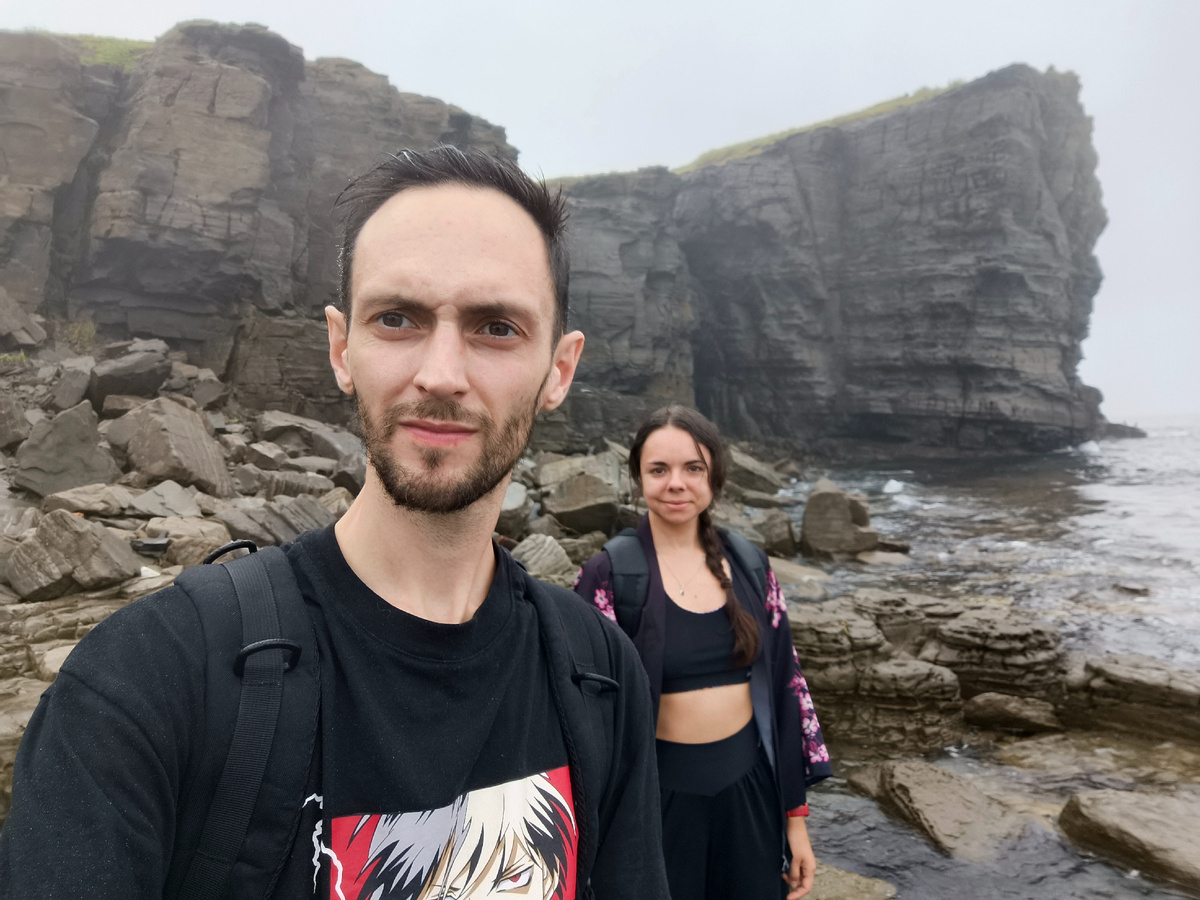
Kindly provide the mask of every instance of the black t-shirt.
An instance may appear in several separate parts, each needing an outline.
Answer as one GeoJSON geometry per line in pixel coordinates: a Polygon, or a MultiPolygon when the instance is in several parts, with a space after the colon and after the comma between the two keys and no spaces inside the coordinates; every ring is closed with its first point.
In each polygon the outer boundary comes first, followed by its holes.
{"type": "Polygon", "coordinates": [[[576,829],[565,745],[553,701],[533,605],[523,601],[523,581],[510,555],[497,551],[497,572],[487,596],[471,620],[461,624],[434,623],[398,610],[367,588],[345,561],[332,528],[307,533],[287,549],[315,627],[321,660],[321,723],[320,793],[310,799],[311,846],[320,862],[317,897],[476,897],[525,888],[516,896],[573,898],[576,829]]]}

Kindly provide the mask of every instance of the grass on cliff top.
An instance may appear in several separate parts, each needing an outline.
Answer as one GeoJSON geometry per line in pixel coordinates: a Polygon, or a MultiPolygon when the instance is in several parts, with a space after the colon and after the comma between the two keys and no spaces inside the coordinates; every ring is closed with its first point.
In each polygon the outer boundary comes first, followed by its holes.
{"type": "Polygon", "coordinates": [[[758,155],[777,142],[794,135],[826,127],[833,127],[863,120],[922,102],[960,86],[964,83],[961,79],[957,79],[940,88],[923,87],[911,93],[882,102],[858,111],[815,123],[761,137],[726,147],[708,151],[690,163],[673,170],[676,174],[685,174],[706,167],[723,165],[729,162],[758,155]]]}
{"type": "Polygon", "coordinates": [[[130,73],[143,54],[153,46],[153,42],[101,36],[100,35],[69,35],[69,39],[77,43],[80,48],[80,59],[83,64],[108,64],[130,73]]]}

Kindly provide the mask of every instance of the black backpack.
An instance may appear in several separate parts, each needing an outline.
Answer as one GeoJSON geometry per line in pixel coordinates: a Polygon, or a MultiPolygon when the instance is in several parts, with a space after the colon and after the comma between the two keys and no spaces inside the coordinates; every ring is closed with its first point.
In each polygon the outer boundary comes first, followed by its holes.
{"type": "MultiPolygon", "coordinates": [[[[204,796],[181,797],[181,808],[208,812],[181,816],[165,895],[183,900],[211,900],[228,896],[232,886],[239,896],[269,896],[295,840],[316,742],[320,696],[319,662],[315,635],[288,557],[277,547],[258,549],[251,541],[237,541],[214,552],[200,565],[184,571],[175,582],[190,596],[200,617],[208,649],[206,677],[207,736],[191,782],[197,794],[217,782],[208,807],[204,796]],[[206,565],[239,547],[251,553],[222,565],[206,565]],[[253,872],[230,885],[231,873],[240,861],[239,873],[253,872]]],[[[537,587],[528,594],[535,607],[552,668],[567,668],[578,691],[563,691],[555,678],[550,679],[561,713],[570,726],[564,730],[572,760],[572,782],[580,805],[605,795],[612,744],[612,717],[599,697],[620,687],[613,677],[608,639],[595,611],[582,602],[556,600],[551,592],[537,587]]],[[[589,872],[596,852],[589,816],[579,815],[578,871],[589,872]]],[[[590,892],[580,885],[581,899],[590,892]]]]}

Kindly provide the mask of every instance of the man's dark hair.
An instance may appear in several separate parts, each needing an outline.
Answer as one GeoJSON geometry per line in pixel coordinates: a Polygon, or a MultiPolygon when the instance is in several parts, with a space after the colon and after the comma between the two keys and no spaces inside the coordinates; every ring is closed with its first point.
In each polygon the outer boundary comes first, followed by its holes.
{"type": "Polygon", "coordinates": [[[514,161],[475,150],[464,151],[449,144],[426,150],[400,150],[355,179],[342,191],[334,205],[335,224],[338,237],[339,282],[336,303],[349,320],[351,305],[350,290],[351,272],[357,239],[367,220],[390,198],[409,188],[454,184],[498,190],[518,203],[534,220],[545,239],[555,300],[554,343],[566,331],[568,316],[569,252],[567,247],[565,225],[567,214],[561,189],[552,195],[544,182],[531,179],[514,161]]]}

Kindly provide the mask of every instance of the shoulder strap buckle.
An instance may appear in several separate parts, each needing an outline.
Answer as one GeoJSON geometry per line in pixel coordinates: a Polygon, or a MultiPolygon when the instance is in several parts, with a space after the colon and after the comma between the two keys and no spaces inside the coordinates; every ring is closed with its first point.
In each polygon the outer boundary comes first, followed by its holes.
{"type": "Polygon", "coordinates": [[[302,646],[297,642],[282,638],[271,638],[253,642],[243,647],[238,653],[233,666],[234,671],[239,678],[243,677],[246,661],[248,657],[262,650],[277,649],[289,651],[284,661],[284,673],[296,667],[302,651],[302,646]]]}

